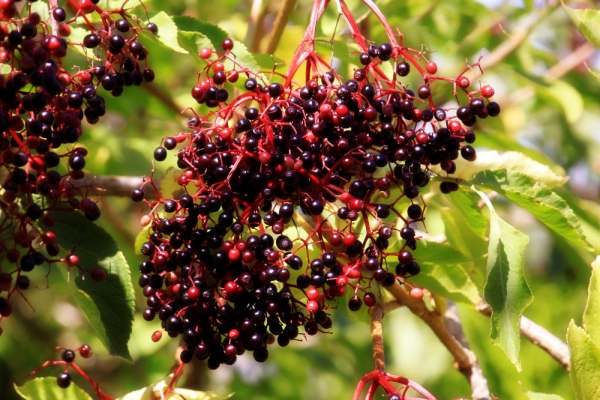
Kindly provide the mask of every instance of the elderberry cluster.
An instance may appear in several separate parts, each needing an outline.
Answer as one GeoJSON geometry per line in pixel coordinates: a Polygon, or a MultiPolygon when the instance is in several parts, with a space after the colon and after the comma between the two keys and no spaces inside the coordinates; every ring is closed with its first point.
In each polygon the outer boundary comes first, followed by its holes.
{"type": "MultiPolygon", "coordinates": [[[[154,71],[144,66],[147,52],[142,44],[137,41],[137,19],[127,15],[122,9],[106,12],[93,4],[94,8],[84,12],[56,7],[51,10],[51,20],[44,21],[38,13],[31,11],[29,2],[8,0],[0,2],[0,62],[4,72],[0,76],[0,253],[6,252],[6,259],[0,267],[0,292],[7,291],[8,297],[0,297],[0,320],[13,312],[9,299],[15,291],[22,291],[29,288],[30,282],[25,273],[46,262],[54,262],[59,250],[55,235],[50,229],[54,223],[54,218],[49,212],[57,210],[79,210],[91,221],[100,218],[100,210],[97,204],[86,196],[87,188],[79,182],[84,178],[87,149],[76,146],[81,137],[83,120],[94,125],[107,111],[102,91],[109,91],[112,96],[120,96],[124,88],[154,79],[154,71]],[[73,74],[62,64],[70,46],[78,46],[87,52],[91,65],[81,67],[73,74]],[[70,25],[83,21],[90,32],[81,43],[69,42],[70,25]],[[101,17],[103,29],[96,28],[84,15],[96,11],[101,17]],[[61,164],[62,159],[66,160],[67,172],[61,164]]],[[[100,281],[105,275],[92,270],[91,277],[100,281]]],[[[72,258],[66,261],[69,267],[77,264],[72,258]]],[[[147,29],[156,31],[156,27],[151,25],[147,29]]]]}
{"type": "MultiPolygon", "coordinates": [[[[141,188],[132,192],[133,201],[145,201],[153,211],[141,220],[148,228],[148,240],[140,249],[147,259],[140,264],[140,284],[147,299],[146,320],[160,319],[163,329],[172,337],[182,335],[185,346],[180,360],[207,359],[209,368],[235,363],[236,356],[250,349],[257,361],[264,361],[268,354],[267,345],[276,341],[283,347],[303,332],[309,335],[331,328],[330,302],[350,291],[349,309],[355,310],[376,304],[372,281],[387,287],[421,272],[411,251],[417,248],[414,224],[424,220],[424,204],[419,196],[433,174],[451,174],[457,169],[454,160],[461,157],[469,161],[475,160],[475,133],[469,129],[480,118],[499,115],[499,105],[486,99],[494,94],[490,86],[469,92],[470,81],[461,74],[458,78],[438,78],[435,62],[419,63],[425,55],[387,43],[372,45],[359,56],[360,67],[346,81],[314,54],[309,61],[329,71],[321,75],[315,73],[300,87],[291,79],[298,66],[293,60],[291,70],[281,83],[239,66],[231,52],[234,43],[226,38],[219,53],[204,48],[199,55],[208,62],[191,94],[195,101],[217,111],[189,119],[188,130],[166,138],[153,154],[156,161],[165,161],[169,151],[175,151],[181,174],[177,180],[182,190],[179,197],[147,201],[141,188]],[[436,81],[452,83],[468,95],[469,103],[456,109],[435,107],[430,91],[436,81]],[[415,67],[425,80],[415,93],[398,79],[408,75],[415,67]],[[228,83],[235,82],[242,73],[247,76],[242,93],[232,90],[228,83]],[[394,62],[394,75],[388,78],[381,70],[384,62],[394,62]],[[235,69],[225,72],[225,61],[233,63],[235,69]],[[390,246],[391,241],[405,240],[401,246],[390,246]]],[[[445,194],[457,189],[456,183],[446,181],[439,186],[445,194]]],[[[156,331],[152,340],[160,340],[162,332],[156,331]]]]}

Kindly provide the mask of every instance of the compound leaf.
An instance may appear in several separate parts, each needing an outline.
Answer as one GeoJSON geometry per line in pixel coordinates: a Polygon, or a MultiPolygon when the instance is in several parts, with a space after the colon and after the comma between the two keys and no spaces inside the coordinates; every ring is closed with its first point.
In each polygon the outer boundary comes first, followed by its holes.
{"type": "Polygon", "coordinates": [[[115,355],[131,360],[127,344],[131,334],[134,315],[134,291],[129,267],[125,258],[114,239],[102,228],[89,220],[78,212],[53,212],[56,222],[52,229],[62,250],[63,254],[73,251],[79,258],[79,266],[82,272],[73,280],[72,288],[76,302],[88,319],[92,327],[111,355],[115,355]],[[106,278],[100,282],[93,280],[89,272],[98,267],[106,272],[106,278]]]}

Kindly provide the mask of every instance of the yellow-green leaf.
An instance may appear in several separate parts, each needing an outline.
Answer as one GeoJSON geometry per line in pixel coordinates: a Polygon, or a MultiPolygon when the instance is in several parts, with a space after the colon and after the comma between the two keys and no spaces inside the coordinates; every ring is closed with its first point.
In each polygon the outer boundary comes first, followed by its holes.
{"type": "Polygon", "coordinates": [[[570,359],[571,363],[570,377],[575,394],[575,400],[585,400],[598,399],[600,396],[600,349],[583,329],[579,327],[571,320],[567,332],[567,341],[571,355],[570,359]]]}
{"type": "Polygon", "coordinates": [[[92,398],[82,389],[77,386],[73,383],[67,388],[63,389],[58,386],[56,378],[52,377],[46,377],[42,378],[36,378],[29,380],[21,386],[15,385],[15,389],[22,398],[28,400],[92,400],[92,398]]]}

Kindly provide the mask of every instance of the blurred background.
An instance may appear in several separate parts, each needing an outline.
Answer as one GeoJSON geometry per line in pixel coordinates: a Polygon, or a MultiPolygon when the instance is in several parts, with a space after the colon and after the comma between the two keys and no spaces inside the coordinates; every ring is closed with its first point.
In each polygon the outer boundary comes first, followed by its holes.
{"type": "MultiPolygon", "coordinates": [[[[403,33],[404,46],[433,52],[428,56],[437,62],[439,75],[454,76],[482,55],[485,74],[477,79],[496,88],[495,100],[503,106],[501,116],[477,125],[478,138],[475,147],[479,150],[518,151],[571,177],[568,183],[558,191],[582,220],[585,234],[596,250],[600,251],[600,173],[600,86],[585,66],[600,73],[600,53],[579,34],[558,1],[512,1],[430,0],[412,1],[384,0],[376,2],[392,24],[403,33]]],[[[53,266],[50,274],[41,268],[30,275],[33,287],[24,299],[15,301],[15,313],[3,323],[4,332],[0,340],[0,399],[14,399],[13,383],[22,384],[26,375],[45,361],[61,358],[55,346],[74,348],[85,342],[91,345],[96,355],[79,363],[106,393],[118,397],[162,379],[175,364],[176,341],[166,339],[154,344],[149,337],[160,325],[146,322],[140,316],[146,302],[140,292],[130,347],[133,364],[108,355],[71,299],[64,276],[53,266]]],[[[332,333],[310,337],[308,341],[294,342],[284,349],[274,346],[268,361],[259,365],[248,355],[240,357],[234,366],[221,366],[216,372],[208,371],[202,362],[191,363],[179,386],[212,391],[238,399],[349,399],[361,377],[372,369],[370,334],[366,310],[349,315],[343,302],[335,314],[332,333]]],[[[121,98],[106,97],[108,114],[97,126],[85,125],[82,145],[91,149],[85,170],[94,175],[144,176],[152,172],[152,153],[163,138],[184,129],[188,115],[179,112],[189,106],[201,114],[204,110],[191,98],[190,89],[197,84],[197,71],[204,66],[195,59],[146,41],[150,67],[157,73],[153,85],[131,88],[121,98]]],[[[563,340],[571,318],[579,325],[586,299],[592,255],[556,237],[528,213],[499,198],[494,201],[504,219],[529,236],[525,275],[536,299],[524,314],[563,340]]],[[[526,391],[558,394],[566,399],[573,398],[568,373],[540,349],[523,339],[521,349],[522,373],[518,373],[499,348],[491,346],[489,320],[469,307],[458,305],[467,336],[478,358],[493,394],[502,399],[527,399],[526,391]]],[[[463,376],[453,368],[451,356],[424,323],[403,308],[384,317],[388,371],[417,381],[440,399],[470,397],[470,390],[463,376]]],[[[174,2],[144,0],[150,16],[161,10],[171,15],[190,15],[220,27],[253,52],[263,52],[281,2],[272,0],[182,0],[174,2]]],[[[141,207],[126,197],[99,197],[103,216],[98,222],[117,239],[129,263],[135,288],[141,256],[134,253],[134,240],[140,229],[141,207]]],[[[311,1],[299,0],[274,56],[288,62],[307,25],[311,1]]],[[[331,3],[318,29],[322,52],[332,51],[329,39],[352,46],[343,20],[338,21],[337,5],[331,3]]],[[[385,41],[384,30],[359,0],[348,0],[365,36],[376,44],[385,41]]],[[[154,165],[154,175],[160,177],[169,166],[175,166],[175,156],[154,165]]],[[[335,61],[341,73],[358,68],[343,57],[335,61]]],[[[567,2],[572,8],[597,8],[597,2],[567,2]]],[[[443,225],[431,223],[430,234],[445,233],[443,225]]],[[[55,376],[62,370],[55,366],[39,373],[55,376]]],[[[444,96],[453,101],[450,89],[444,96]]],[[[269,64],[268,55],[260,65],[269,64]]]]}

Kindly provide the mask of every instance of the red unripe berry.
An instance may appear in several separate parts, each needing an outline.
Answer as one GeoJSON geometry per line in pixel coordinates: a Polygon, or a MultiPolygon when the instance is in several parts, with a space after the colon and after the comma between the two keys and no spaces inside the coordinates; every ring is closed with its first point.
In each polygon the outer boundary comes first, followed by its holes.
{"type": "Polygon", "coordinates": [[[344,275],[341,275],[336,278],[336,285],[339,287],[343,287],[347,285],[348,283],[348,277],[344,275]]]}
{"type": "Polygon", "coordinates": [[[229,331],[228,335],[230,339],[234,340],[238,339],[239,335],[239,331],[237,329],[233,329],[229,331]]]}
{"type": "Polygon", "coordinates": [[[314,287],[309,288],[306,293],[308,299],[311,300],[316,301],[318,298],[320,293],[318,289],[314,287]]]}
{"type": "Polygon", "coordinates": [[[53,243],[56,239],[56,237],[54,233],[49,231],[48,232],[44,232],[41,237],[43,243],[47,244],[49,243],[53,243]]]}
{"type": "Polygon", "coordinates": [[[231,294],[233,294],[237,292],[239,286],[238,285],[235,281],[230,281],[225,284],[225,291],[231,294]]]}
{"type": "Polygon", "coordinates": [[[340,194],[338,198],[342,203],[347,204],[352,198],[352,197],[349,192],[344,192],[340,194]]]}
{"type": "Polygon", "coordinates": [[[220,72],[224,71],[225,67],[223,66],[225,65],[220,62],[217,62],[212,66],[213,72],[220,72]]]}
{"type": "Polygon", "coordinates": [[[194,286],[192,287],[190,287],[187,292],[188,296],[189,299],[193,301],[198,299],[199,298],[201,293],[200,289],[194,286]]]}
{"type": "Polygon", "coordinates": [[[83,344],[79,350],[80,355],[84,358],[90,358],[93,352],[90,346],[86,344],[83,344]]]}
{"type": "Polygon", "coordinates": [[[237,248],[233,248],[229,250],[228,255],[229,259],[232,261],[237,261],[240,257],[241,253],[240,252],[237,248]]]}
{"type": "Polygon", "coordinates": [[[460,87],[464,89],[468,87],[470,85],[470,81],[467,77],[463,76],[462,76],[457,79],[456,84],[460,87]]]}
{"type": "Polygon", "coordinates": [[[451,132],[454,133],[458,133],[462,129],[462,125],[458,121],[454,120],[451,120],[448,126],[451,132]]]}
{"type": "Polygon", "coordinates": [[[355,242],[356,238],[355,238],[354,234],[350,233],[346,233],[344,237],[343,242],[346,246],[352,246],[355,242]]]}
{"type": "Polygon", "coordinates": [[[319,305],[316,301],[312,300],[307,302],[306,307],[307,311],[311,313],[315,313],[319,309],[319,305]]]}
{"type": "Polygon", "coordinates": [[[329,241],[331,245],[335,247],[339,246],[343,243],[344,237],[343,239],[343,235],[338,232],[334,232],[330,237],[329,241]]]}
{"type": "Polygon", "coordinates": [[[73,254],[69,254],[65,259],[65,263],[70,267],[76,266],[79,262],[79,258],[77,255],[73,254]]]}
{"type": "Polygon", "coordinates": [[[211,57],[212,53],[212,49],[208,48],[204,48],[200,50],[199,55],[202,59],[208,59],[211,57]]]}
{"type": "Polygon", "coordinates": [[[151,338],[153,342],[159,342],[162,337],[162,331],[156,331],[152,334],[151,338]]]}
{"type": "Polygon", "coordinates": [[[349,279],[356,279],[360,278],[362,274],[361,273],[360,268],[356,267],[358,266],[352,266],[348,265],[343,268],[343,272],[345,276],[349,279]]]}
{"type": "Polygon", "coordinates": [[[225,127],[218,132],[219,136],[224,139],[230,139],[233,132],[232,129],[225,127]]]}
{"type": "Polygon", "coordinates": [[[239,77],[239,72],[234,70],[235,71],[230,71],[227,76],[227,80],[232,83],[234,83],[238,81],[239,77]]]}
{"type": "Polygon", "coordinates": [[[254,260],[255,256],[253,252],[249,250],[245,250],[242,254],[242,258],[243,262],[248,263],[252,262],[254,260]]]}
{"type": "Polygon", "coordinates": [[[47,46],[50,51],[53,52],[57,50],[61,47],[61,43],[57,36],[52,35],[47,38],[47,46]]]}
{"type": "Polygon", "coordinates": [[[429,138],[428,134],[424,132],[420,132],[416,137],[417,142],[421,144],[426,144],[429,139],[429,138]]]}
{"type": "Polygon", "coordinates": [[[411,289],[410,294],[413,299],[420,300],[423,298],[424,294],[423,290],[420,288],[415,287],[411,289]]]}
{"type": "Polygon", "coordinates": [[[85,14],[95,11],[96,7],[94,3],[90,0],[79,0],[79,7],[85,14]]]}
{"type": "Polygon", "coordinates": [[[351,210],[360,211],[364,209],[364,203],[362,200],[358,199],[352,199],[349,204],[349,206],[351,210]]]}
{"type": "Polygon", "coordinates": [[[343,105],[339,105],[336,109],[336,113],[341,117],[346,116],[349,112],[349,111],[347,106],[342,104],[343,105]]]}
{"type": "Polygon", "coordinates": [[[363,298],[364,304],[370,307],[374,306],[376,303],[376,297],[373,293],[369,292],[366,292],[363,298]]]}
{"type": "Polygon", "coordinates": [[[494,89],[491,86],[487,85],[481,88],[481,95],[486,98],[488,98],[492,97],[495,93],[494,89]]]}
{"type": "Polygon", "coordinates": [[[426,65],[426,69],[429,74],[434,74],[436,73],[438,68],[436,63],[434,62],[428,62],[426,65]]]}

